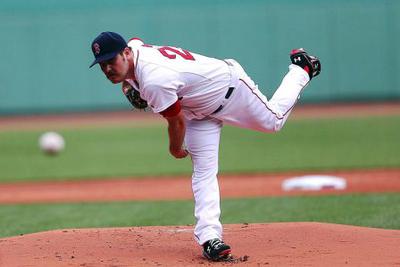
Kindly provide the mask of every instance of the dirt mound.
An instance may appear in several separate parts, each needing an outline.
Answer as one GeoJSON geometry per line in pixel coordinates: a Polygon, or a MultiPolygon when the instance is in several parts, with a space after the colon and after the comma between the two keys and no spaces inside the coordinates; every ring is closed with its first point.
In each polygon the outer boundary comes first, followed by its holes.
{"type": "MultiPolygon", "coordinates": [[[[87,267],[110,266],[206,266],[237,265],[234,263],[210,263],[201,257],[201,249],[195,243],[192,237],[192,226],[186,226],[156,227],[111,228],[97,229],[59,230],[8,238],[0,239],[0,266],[12,267],[17,266],[83,266],[87,267]]],[[[384,266],[400,264],[400,231],[318,223],[274,223],[270,224],[257,224],[225,225],[225,241],[233,247],[233,254],[238,260],[238,265],[243,266],[354,266],[384,266]]]]}

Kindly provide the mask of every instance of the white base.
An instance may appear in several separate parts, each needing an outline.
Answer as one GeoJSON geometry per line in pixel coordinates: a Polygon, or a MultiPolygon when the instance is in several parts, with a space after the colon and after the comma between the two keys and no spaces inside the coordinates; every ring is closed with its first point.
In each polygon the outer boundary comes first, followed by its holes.
{"type": "Polygon", "coordinates": [[[323,175],[305,175],[307,176],[296,177],[290,178],[285,180],[282,184],[282,189],[285,191],[297,190],[301,190],[308,191],[306,190],[315,191],[325,189],[345,190],[347,184],[346,180],[343,178],[333,176],[323,175]]]}

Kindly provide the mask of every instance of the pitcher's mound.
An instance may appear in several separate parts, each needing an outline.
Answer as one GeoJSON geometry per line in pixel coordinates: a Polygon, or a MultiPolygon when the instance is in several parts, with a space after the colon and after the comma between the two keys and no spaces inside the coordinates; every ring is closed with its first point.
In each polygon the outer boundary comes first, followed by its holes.
{"type": "Polygon", "coordinates": [[[215,266],[226,265],[255,266],[386,266],[400,264],[400,231],[320,223],[273,223],[271,224],[257,224],[225,225],[225,240],[233,249],[233,255],[237,261],[229,263],[211,263],[202,258],[200,247],[195,245],[192,235],[192,227],[179,226],[175,227],[144,227],[101,229],[59,230],[33,234],[23,236],[0,239],[0,265],[9,267],[18,266],[82,266],[87,267],[110,266],[215,266]]]}

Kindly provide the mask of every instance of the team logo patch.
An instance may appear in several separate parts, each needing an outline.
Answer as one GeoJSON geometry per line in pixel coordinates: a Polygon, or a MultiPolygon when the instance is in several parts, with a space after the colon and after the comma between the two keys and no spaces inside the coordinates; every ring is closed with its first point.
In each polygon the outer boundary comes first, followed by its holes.
{"type": "Polygon", "coordinates": [[[93,50],[95,54],[96,55],[100,54],[100,45],[98,43],[94,43],[93,46],[93,50]]]}

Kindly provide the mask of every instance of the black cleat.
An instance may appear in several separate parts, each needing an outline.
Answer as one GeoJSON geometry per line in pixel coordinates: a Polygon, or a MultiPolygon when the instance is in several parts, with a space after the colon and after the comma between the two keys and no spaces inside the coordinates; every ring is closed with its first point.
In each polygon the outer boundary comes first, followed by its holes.
{"type": "Polygon", "coordinates": [[[321,72],[321,65],[319,59],[316,57],[308,55],[306,51],[302,48],[291,50],[290,57],[292,64],[298,65],[302,68],[309,74],[310,80],[321,72]]]}
{"type": "Polygon", "coordinates": [[[229,259],[230,259],[231,255],[230,256],[231,250],[230,246],[226,245],[223,241],[217,238],[214,239],[210,240],[203,244],[203,256],[210,260],[215,261],[225,261],[229,259]]]}

